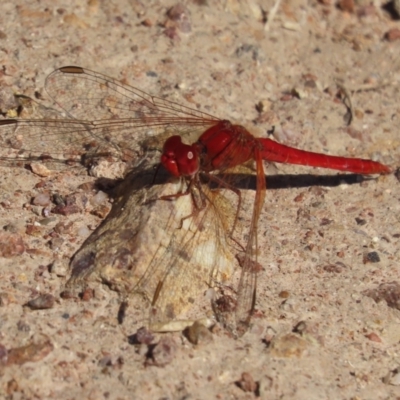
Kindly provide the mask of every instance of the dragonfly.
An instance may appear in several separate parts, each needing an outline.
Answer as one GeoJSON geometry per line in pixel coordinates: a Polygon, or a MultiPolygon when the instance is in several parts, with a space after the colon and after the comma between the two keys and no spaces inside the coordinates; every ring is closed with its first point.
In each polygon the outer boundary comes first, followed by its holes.
{"type": "MultiPolygon", "coordinates": [[[[229,215],[230,227],[222,229],[228,237],[233,237],[242,200],[241,192],[229,176],[241,166],[252,163],[255,174],[256,187],[252,210],[245,210],[251,215],[246,237],[246,243],[240,245],[243,254],[240,258],[240,274],[234,310],[234,332],[239,337],[247,331],[256,302],[258,253],[259,249],[257,237],[258,225],[266,193],[265,161],[327,168],[361,174],[389,174],[393,170],[388,166],[368,159],[341,157],[306,151],[287,146],[268,138],[255,137],[244,127],[163,98],[150,95],[143,91],[102,74],[77,66],[67,66],[57,69],[48,76],[45,84],[46,90],[53,102],[63,109],[62,116],[31,119],[11,118],[0,120],[0,134],[3,147],[13,148],[18,156],[41,157],[48,155],[65,159],[81,157],[87,154],[114,154],[125,160],[143,157],[141,150],[155,142],[162,153],[158,162],[173,178],[184,182],[184,187],[171,194],[160,196],[160,201],[173,201],[185,196],[190,199],[192,207],[187,216],[181,216],[181,225],[186,219],[197,218],[209,208],[218,209],[218,203],[226,204],[210,193],[223,190],[233,193],[238,201],[236,207],[219,207],[235,215],[229,215]]],[[[161,272],[159,280],[153,289],[152,306],[164,302],[173,281],[168,285],[163,282],[172,272],[175,262],[173,258],[163,262],[163,257],[156,267],[161,272]]],[[[209,268],[218,270],[218,256],[209,268]]],[[[186,262],[190,269],[190,253],[186,262]]],[[[195,243],[187,249],[194,251],[195,243]]],[[[143,284],[143,279],[139,280],[138,287],[143,284]]],[[[89,263],[94,264],[95,254],[89,263]]]]}

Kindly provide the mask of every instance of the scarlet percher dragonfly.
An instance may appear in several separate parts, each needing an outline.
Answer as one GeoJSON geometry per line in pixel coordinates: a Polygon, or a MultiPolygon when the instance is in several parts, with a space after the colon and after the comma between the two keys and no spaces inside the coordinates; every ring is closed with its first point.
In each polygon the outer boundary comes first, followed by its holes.
{"type": "MultiPolygon", "coordinates": [[[[46,79],[46,89],[50,96],[65,111],[65,118],[58,117],[37,119],[0,119],[0,132],[4,145],[18,149],[19,154],[26,152],[31,156],[40,156],[44,154],[66,158],[83,155],[95,147],[96,152],[114,152],[125,158],[137,153],[141,142],[153,136],[164,142],[161,158],[161,165],[174,176],[183,179],[187,185],[187,191],[176,195],[191,194],[195,190],[201,193],[204,176],[220,189],[230,189],[237,193],[240,201],[240,191],[218,174],[226,175],[230,170],[251,160],[255,161],[256,179],[256,192],[247,241],[241,261],[241,275],[237,292],[237,305],[235,311],[236,331],[239,336],[247,330],[256,299],[257,227],[265,196],[266,187],[263,160],[327,168],[363,174],[389,174],[391,169],[381,163],[363,159],[338,157],[299,150],[278,143],[268,138],[256,138],[243,127],[167,100],[158,98],[99,73],[76,66],[68,66],[56,70],[46,79]],[[170,136],[166,141],[166,132],[170,136]]],[[[197,202],[195,208],[207,207],[207,203],[197,202]]]]}

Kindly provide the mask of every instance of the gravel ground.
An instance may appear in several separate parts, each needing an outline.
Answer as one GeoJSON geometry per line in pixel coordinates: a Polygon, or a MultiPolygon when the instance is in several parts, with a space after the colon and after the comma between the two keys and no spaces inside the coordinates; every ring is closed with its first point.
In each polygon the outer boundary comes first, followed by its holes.
{"type": "MultiPolygon", "coordinates": [[[[181,331],[151,335],[142,330],[144,313],[139,303],[128,306],[124,323],[119,325],[120,294],[96,282],[78,298],[64,293],[69,274],[68,262],[111,210],[112,199],[93,190],[102,172],[89,176],[87,170],[76,166],[48,171],[40,164],[27,167],[0,162],[0,254],[0,397],[10,399],[254,399],[400,399],[400,329],[399,208],[400,190],[396,174],[368,179],[320,169],[286,165],[266,165],[268,191],[259,224],[259,272],[256,308],[249,331],[238,340],[218,324],[209,331],[199,328],[200,343],[194,344],[181,331]],[[50,213],[46,211],[55,194],[75,196],[76,208],[50,213]]],[[[98,71],[146,91],[246,126],[253,134],[266,136],[273,125],[275,140],[307,150],[352,157],[371,158],[396,168],[400,150],[397,129],[399,125],[400,27],[394,4],[326,0],[306,2],[291,0],[279,3],[244,0],[174,2],[170,1],[77,1],[19,0],[0,3],[0,113],[9,118],[16,114],[15,93],[27,95],[46,106],[53,106],[44,89],[46,75],[63,65],[77,65],[98,71]],[[353,118],[350,124],[346,93],[351,100],[353,118]]],[[[206,289],[180,317],[196,318],[213,316],[206,289]]],[[[39,108],[25,106],[23,116],[35,117],[39,108]]],[[[119,163],[105,173],[111,179],[120,175],[119,163]]],[[[237,286],[237,271],[229,284],[237,286]]]]}

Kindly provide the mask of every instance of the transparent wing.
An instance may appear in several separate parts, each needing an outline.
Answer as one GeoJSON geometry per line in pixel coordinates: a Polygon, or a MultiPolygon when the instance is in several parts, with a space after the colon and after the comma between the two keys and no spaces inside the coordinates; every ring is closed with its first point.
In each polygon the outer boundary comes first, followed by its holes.
{"type": "Polygon", "coordinates": [[[256,146],[254,152],[254,156],[256,163],[256,171],[257,187],[250,227],[248,241],[246,247],[244,256],[241,262],[242,269],[239,283],[237,299],[237,306],[235,315],[236,325],[236,332],[238,336],[242,336],[247,330],[250,323],[251,316],[254,310],[256,298],[257,280],[257,275],[259,267],[257,260],[258,254],[258,242],[257,238],[258,230],[258,223],[264,202],[266,189],[265,176],[262,158],[260,153],[261,149],[256,146]]]}
{"type": "Polygon", "coordinates": [[[207,196],[207,206],[201,210],[193,208],[194,214],[189,217],[185,214],[190,207],[182,207],[180,203],[193,203],[189,195],[177,202],[177,209],[187,210],[174,217],[175,224],[183,224],[181,228],[175,226],[170,242],[161,254],[157,254],[143,277],[138,284],[138,290],[149,286],[149,281],[157,275],[160,279],[157,284],[152,301],[150,325],[153,329],[160,330],[160,326],[169,321],[175,319],[180,312],[188,307],[200,293],[219,282],[224,282],[232,273],[235,262],[232,246],[229,239],[229,229],[235,214],[232,204],[218,191],[210,191],[207,187],[202,186],[203,193],[207,196]]]}
{"type": "Polygon", "coordinates": [[[219,120],[216,117],[155,96],[150,95],[134,87],[122,83],[117,80],[102,74],[84,68],[71,66],[57,69],[48,76],[45,84],[46,90],[52,99],[72,118],[90,120],[112,120],[116,119],[125,120],[134,119],[151,125],[170,124],[180,126],[188,124],[204,126],[219,120]]]}
{"type": "Polygon", "coordinates": [[[156,143],[159,147],[163,145],[163,137],[174,134],[199,136],[205,128],[214,124],[218,119],[209,115],[169,101],[149,95],[142,91],[101,74],[79,67],[63,67],[50,74],[46,80],[46,89],[52,99],[64,110],[65,114],[57,114],[51,109],[40,108],[34,115],[38,114],[41,118],[33,119],[12,119],[0,120],[0,142],[3,148],[17,149],[19,154],[39,156],[45,154],[55,157],[69,157],[79,156],[88,152],[97,153],[109,152],[119,154],[132,152],[137,154],[138,146],[152,138],[162,136],[156,143]]]}

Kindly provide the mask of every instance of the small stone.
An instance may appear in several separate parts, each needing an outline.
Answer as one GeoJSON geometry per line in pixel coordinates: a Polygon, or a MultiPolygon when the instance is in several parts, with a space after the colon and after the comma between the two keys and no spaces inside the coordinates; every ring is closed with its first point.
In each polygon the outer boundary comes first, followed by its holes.
{"type": "Polygon", "coordinates": [[[371,252],[370,252],[364,255],[363,260],[364,264],[369,263],[376,263],[380,262],[380,258],[378,253],[375,251],[371,252]]]}
{"type": "Polygon", "coordinates": [[[185,33],[187,33],[191,32],[191,25],[189,17],[189,11],[183,4],[179,3],[177,3],[177,4],[170,8],[167,13],[167,17],[176,24],[176,27],[181,31],[185,33]]]}
{"type": "Polygon", "coordinates": [[[89,228],[85,225],[86,226],[80,226],[82,227],[78,228],[77,235],[81,237],[85,238],[89,236],[91,232],[89,228]]]}
{"type": "Polygon", "coordinates": [[[7,232],[0,232],[0,257],[9,258],[22,254],[25,250],[25,246],[21,236],[19,234],[7,232]]]}
{"type": "Polygon", "coordinates": [[[67,300],[69,299],[73,299],[77,298],[77,296],[75,292],[67,289],[68,290],[65,290],[60,293],[60,297],[63,299],[67,300]]]}
{"type": "Polygon", "coordinates": [[[147,328],[143,327],[142,327],[138,329],[136,333],[130,336],[129,336],[128,340],[130,344],[143,344],[150,345],[154,339],[154,335],[147,328]]]}
{"type": "Polygon", "coordinates": [[[247,372],[243,372],[240,380],[236,382],[237,386],[241,388],[244,392],[251,392],[257,395],[259,384],[255,381],[254,380],[251,374],[247,372]]]}
{"type": "Polygon", "coordinates": [[[5,292],[0,292],[0,307],[2,307],[6,306],[10,304],[12,299],[10,295],[11,294],[9,294],[5,292]]]}
{"type": "Polygon", "coordinates": [[[22,221],[16,221],[14,222],[9,224],[3,227],[4,231],[11,233],[18,234],[16,233],[23,234],[25,231],[25,223],[22,221]]]}
{"type": "Polygon", "coordinates": [[[395,386],[400,386],[400,367],[397,368],[389,372],[386,377],[384,377],[383,381],[385,384],[389,384],[395,386]]]}
{"type": "Polygon", "coordinates": [[[323,268],[323,270],[329,273],[341,273],[343,269],[340,265],[332,264],[328,264],[330,265],[325,265],[323,268]]]}
{"type": "Polygon", "coordinates": [[[362,119],[364,117],[364,113],[363,111],[359,109],[355,109],[354,112],[355,117],[359,119],[362,119]]]}
{"type": "Polygon", "coordinates": [[[268,398],[269,395],[274,383],[273,378],[266,376],[259,381],[259,386],[258,388],[259,396],[261,399],[268,398]]]}
{"type": "Polygon", "coordinates": [[[17,327],[18,331],[23,332],[30,332],[31,329],[29,324],[25,321],[23,320],[19,320],[17,323],[17,327]]]}
{"type": "Polygon", "coordinates": [[[392,42],[400,39],[400,29],[398,28],[393,28],[391,29],[385,33],[384,37],[387,41],[392,42]]]}
{"type": "Polygon", "coordinates": [[[95,191],[96,186],[95,183],[96,182],[90,181],[86,182],[85,182],[79,185],[78,188],[84,191],[84,192],[88,192],[95,191]]]}
{"type": "Polygon", "coordinates": [[[380,284],[377,288],[363,291],[362,294],[372,298],[378,303],[384,299],[389,307],[394,308],[400,310],[400,284],[395,281],[393,282],[380,284]]]}
{"type": "Polygon", "coordinates": [[[43,228],[40,226],[35,225],[31,224],[26,225],[26,229],[25,233],[30,236],[37,237],[42,237],[43,232],[43,228]]]}
{"type": "Polygon", "coordinates": [[[163,336],[158,343],[149,349],[148,358],[146,362],[147,365],[152,365],[161,367],[171,363],[174,358],[177,351],[178,347],[175,341],[171,337],[167,336],[163,336]]]}
{"type": "Polygon", "coordinates": [[[20,347],[11,349],[8,352],[8,358],[7,365],[13,365],[11,364],[21,365],[27,362],[37,362],[41,360],[49,354],[54,348],[54,347],[48,338],[47,340],[37,343],[32,343],[25,346],[20,347]]]}
{"type": "Polygon", "coordinates": [[[103,204],[107,201],[108,197],[108,195],[104,192],[100,190],[90,199],[90,203],[94,206],[99,206],[103,204]]]}
{"type": "Polygon", "coordinates": [[[86,29],[88,28],[88,24],[82,19],[77,16],[77,15],[73,13],[71,14],[66,14],[63,18],[63,22],[67,25],[73,27],[71,28],[86,29]]]}
{"type": "Polygon", "coordinates": [[[90,175],[97,178],[102,177],[102,178],[117,179],[121,179],[125,176],[127,167],[126,163],[122,162],[110,162],[106,160],[100,160],[97,165],[93,166],[90,170],[90,175]]]}
{"type": "Polygon", "coordinates": [[[69,261],[65,259],[56,259],[50,267],[50,272],[56,275],[56,276],[63,277],[67,276],[69,269],[69,261]]]}
{"type": "Polygon", "coordinates": [[[273,327],[269,326],[268,326],[265,333],[264,339],[267,344],[271,343],[271,342],[276,335],[277,333],[275,329],[273,327]]]}
{"type": "Polygon", "coordinates": [[[54,228],[54,232],[60,235],[72,234],[71,233],[73,227],[73,223],[72,222],[68,223],[60,222],[56,224],[54,228]]]}
{"type": "Polygon", "coordinates": [[[272,105],[272,102],[268,100],[264,99],[265,100],[260,100],[256,105],[256,110],[260,113],[266,112],[270,110],[272,105]]]}
{"type": "Polygon", "coordinates": [[[142,25],[146,27],[150,27],[153,26],[153,22],[148,18],[144,20],[141,23],[142,25]]]}
{"type": "Polygon", "coordinates": [[[6,393],[9,395],[11,395],[14,393],[20,392],[21,389],[20,388],[16,380],[13,378],[14,379],[10,379],[7,383],[6,389],[6,393]]]}
{"type": "Polygon", "coordinates": [[[213,338],[212,334],[201,322],[197,321],[195,321],[192,325],[184,330],[184,335],[186,336],[190,343],[197,345],[198,344],[202,344],[211,342],[213,338]]]}
{"type": "Polygon", "coordinates": [[[76,195],[72,194],[66,196],[62,196],[58,194],[53,195],[53,200],[56,204],[56,208],[55,206],[52,210],[53,213],[60,214],[66,216],[71,215],[69,214],[79,213],[81,210],[77,203],[78,200],[76,195]]]}
{"type": "Polygon", "coordinates": [[[94,296],[94,290],[90,288],[86,288],[82,294],[82,296],[81,296],[83,301],[90,301],[94,296]]]}
{"type": "Polygon", "coordinates": [[[64,239],[60,237],[54,237],[49,243],[51,250],[56,251],[56,252],[60,250],[64,242],[64,239]]]}
{"type": "Polygon", "coordinates": [[[281,298],[287,299],[288,297],[289,299],[290,293],[288,291],[284,290],[285,291],[281,291],[278,296],[281,298]]]}
{"type": "Polygon", "coordinates": [[[343,11],[350,12],[348,13],[353,13],[355,9],[355,4],[354,0],[339,0],[339,8],[343,11]]]}
{"type": "Polygon", "coordinates": [[[50,195],[49,193],[40,193],[32,199],[32,204],[34,205],[41,206],[45,207],[51,204],[51,200],[50,195]]]}
{"type": "Polygon", "coordinates": [[[285,335],[276,337],[272,340],[269,348],[271,356],[283,358],[296,357],[301,357],[304,353],[308,347],[308,342],[299,336],[292,333],[290,333],[285,335]]]}
{"type": "Polygon", "coordinates": [[[103,204],[103,205],[98,206],[94,209],[91,212],[91,214],[103,219],[107,216],[110,211],[110,207],[106,205],[103,204]]]}
{"type": "Polygon", "coordinates": [[[295,298],[291,298],[289,297],[280,304],[282,305],[279,306],[281,310],[288,312],[294,313],[297,310],[298,306],[298,302],[295,298]]]}
{"type": "Polygon", "coordinates": [[[308,92],[305,90],[299,87],[294,87],[292,90],[291,94],[299,99],[304,99],[308,97],[308,92]]]}
{"type": "MultiPolygon", "coordinates": [[[[18,107],[18,104],[15,97],[10,90],[6,90],[3,86],[0,89],[0,111],[4,113],[7,113],[7,118],[15,118],[12,115],[18,107]]],[[[0,39],[2,39],[2,35],[3,31],[0,31],[0,39]]]]}
{"type": "Polygon", "coordinates": [[[56,217],[48,217],[43,219],[37,222],[39,223],[39,224],[43,226],[46,226],[51,224],[57,220],[56,217]]]}
{"type": "Polygon", "coordinates": [[[38,297],[34,299],[29,301],[26,305],[27,306],[33,310],[48,309],[52,308],[54,306],[55,300],[54,296],[50,294],[43,294],[38,297]]]}
{"type": "Polygon", "coordinates": [[[46,166],[40,163],[31,163],[30,165],[32,172],[39,176],[43,177],[47,177],[51,175],[52,173],[46,166]]]}
{"type": "Polygon", "coordinates": [[[364,336],[371,341],[378,342],[378,343],[382,343],[382,342],[381,338],[375,333],[374,332],[370,333],[364,336]]]}
{"type": "Polygon", "coordinates": [[[361,226],[368,224],[366,223],[368,222],[364,219],[356,217],[355,219],[357,224],[361,226]]]}
{"type": "Polygon", "coordinates": [[[118,310],[117,317],[118,322],[119,324],[123,324],[124,320],[126,316],[126,312],[128,308],[129,305],[127,301],[122,301],[118,310]]]}

